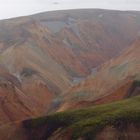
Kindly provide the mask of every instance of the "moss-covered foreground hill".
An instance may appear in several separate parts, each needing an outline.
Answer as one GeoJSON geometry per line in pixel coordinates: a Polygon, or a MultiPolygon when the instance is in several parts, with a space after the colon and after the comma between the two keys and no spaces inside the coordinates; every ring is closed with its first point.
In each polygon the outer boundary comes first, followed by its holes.
{"type": "Polygon", "coordinates": [[[93,107],[84,109],[67,111],[58,113],[52,114],[48,116],[36,119],[27,120],[23,122],[23,125],[28,135],[28,139],[33,140],[67,140],[101,140],[122,140],[120,139],[127,140],[136,140],[140,139],[140,96],[137,96],[130,99],[125,100],[113,103],[112,104],[100,105],[93,107]],[[101,135],[106,134],[105,137],[101,135]]]}

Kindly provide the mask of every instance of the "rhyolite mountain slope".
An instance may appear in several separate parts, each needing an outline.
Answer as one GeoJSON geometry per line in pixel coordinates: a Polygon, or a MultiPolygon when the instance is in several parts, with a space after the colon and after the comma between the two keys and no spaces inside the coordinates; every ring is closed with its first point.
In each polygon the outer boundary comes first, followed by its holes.
{"type": "Polygon", "coordinates": [[[61,111],[66,110],[66,111],[58,113],[51,114],[45,117],[35,119],[31,119],[23,121],[20,129],[21,135],[25,136],[25,139],[30,140],[34,140],[38,139],[45,140],[80,140],[118,140],[139,140],[140,136],[140,112],[139,103],[140,99],[138,95],[140,95],[140,55],[140,38],[138,38],[126,49],[116,57],[101,65],[98,71],[95,75],[90,76],[79,84],[74,86],[64,95],[62,103],[57,111],[61,111]],[[121,99],[122,101],[109,104],[105,103],[112,102],[116,101],[121,99]],[[71,109],[75,109],[77,108],[85,108],[78,110],[68,110],[71,109]],[[97,106],[94,104],[105,104],[103,105],[97,106]],[[93,106],[94,107],[86,108],[89,106],[93,106]],[[131,99],[124,100],[129,97],[131,99]],[[138,97],[132,97],[136,95],[138,97]]]}
{"type": "Polygon", "coordinates": [[[0,47],[2,52],[7,48],[14,46],[25,46],[37,52],[41,57],[41,50],[46,55],[50,57],[63,67],[69,75],[73,77],[84,76],[92,72],[92,69],[114,56],[116,56],[119,52],[130,44],[133,40],[135,38],[140,35],[140,12],[125,12],[104,10],[100,10],[74,10],[50,12],[40,14],[26,17],[17,18],[9,20],[0,21],[0,47]]]}
{"type": "Polygon", "coordinates": [[[140,90],[139,87],[135,81],[140,80],[140,38],[138,38],[126,49],[116,57],[101,65],[98,71],[95,75],[91,75],[80,83],[76,85],[75,85],[67,92],[64,95],[63,103],[61,103],[59,110],[66,110],[69,108],[76,108],[87,106],[85,105],[90,106],[95,104],[112,102],[116,100],[119,100],[127,98],[138,94],[140,90]],[[130,93],[134,90],[136,90],[135,94],[130,93]]]}
{"type": "Polygon", "coordinates": [[[46,113],[57,110],[58,111],[66,110],[72,108],[76,108],[90,106],[96,104],[106,103],[130,97],[139,94],[139,88],[136,81],[140,79],[139,72],[140,69],[139,64],[140,43],[139,39],[140,33],[140,12],[128,11],[117,11],[93,9],[88,9],[86,10],[74,10],[62,11],[48,12],[35,15],[11,19],[0,21],[0,125],[0,139],[3,139],[7,135],[5,132],[9,133],[6,139],[16,139],[14,133],[17,132],[18,136],[23,133],[21,123],[21,121],[30,118],[46,115],[46,113]]]}
{"type": "MultiPolygon", "coordinates": [[[[51,111],[52,105],[57,106],[57,101],[52,100],[59,95],[61,101],[59,94],[65,93],[68,90],[76,83],[78,83],[88,75],[92,73],[95,74],[99,66],[113,57],[118,55],[123,49],[128,47],[133,40],[140,35],[140,12],[126,12],[92,9],[88,10],[74,10],[50,12],[24,17],[0,21],[0,63],[2,70],[9,74],[10,80],[5,77],[6,74],[1,73],[1,84],[6,83],[8,86],[1,89],[4,96],[1,93],[1,102],[3,110],[1,114],[8,116],[7,112],[11,112],[10,115],[12,119],[7,119],[10,121],[17,121],[19,116],[20,120],[26,117],[40,115],[47,112],[47,110],[51,111]],[[9,91],[13,93],[6,94],[4,90],[8,91],[9,84],[14,89],[9,91]],[[20,98],[15,101],[12,100],[14,95],[17,99],[17,93],[20,98]],[[18,111],[19,106],[23,107],[23,112],[18,111]],[[9,98],[9,94],[12,96],[12,98],[9,98]],[[13,102],[15,103],[12,109],[12,106],[13,102]],[[19,115],[15,115],[17,112],[19,115]]],[[[6,118],[3,122],[7,121],[6,118]]]]}
{"type": "Polygon", "coordinates": [[[140,35],[140,27],[139,23],[140,21],[139,16],[139,12],[130,12],[123,13],[115,11],[97,10],[73,10],[69,11],[60,11],[60,13],[53,12],[49,13],[36,15],[32,17],[35,21],[39,22],[43,28],[47,28],[51,33],[48,35],[44,34],[43,38],[46,40],[45,44],[48,44],[48,47],[46,49],[53,59],[54,59],[64,67],[70,76],[75,77],[84,76],[92,72],[92,69],[96,68],[98,65],[115,56],[123,49],[129,45],[136,37],[140,35]]]}

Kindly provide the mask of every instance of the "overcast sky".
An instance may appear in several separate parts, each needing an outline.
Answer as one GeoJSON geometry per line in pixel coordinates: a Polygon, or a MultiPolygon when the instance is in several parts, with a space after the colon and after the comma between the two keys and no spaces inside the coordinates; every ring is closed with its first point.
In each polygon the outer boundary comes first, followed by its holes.
{"type": "Polygon", "coordinates": [[[4,19],[8,18],[21,16],[26,15],[28,15],[40,12],[47,11],[57,10],[66,9],[86,8],[100,8],[109,9],[128,10],[136,10],[140,11],[140,0],[0,0],[0,19],[4,19]]]}

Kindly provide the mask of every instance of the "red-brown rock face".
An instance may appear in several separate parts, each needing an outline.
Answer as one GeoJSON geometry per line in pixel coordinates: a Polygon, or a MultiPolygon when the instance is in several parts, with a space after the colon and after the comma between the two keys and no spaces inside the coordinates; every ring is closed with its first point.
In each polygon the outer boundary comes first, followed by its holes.
{"type": "MultiPolygon", "coordinates": [[[[59,111],[63,110],[67,110],[69,108],[76,108],[93,105],[95,104],[99,104],[112,102],[118,100],[125,99],[123,98],[131,97],[131,94],[129,97],[129,90],[132,86],[133,88],[133,81],[139,79],[140,79],[140,68],[139,64],[140,58],[139,52],[140,54],[140,39],[137,39],[130,47],[126,49],[117,57],[107,62],[100,66],[100,70],[94,75],[89,76],[88,78],[77,85],[73,86],[65,95],[65,97],[64,101],[58,110],[59,111]]],[[[135,93],[131,93],[133,97],[133,95],[137,95],[139,92],[139,87],[137,87],[137,89],[132,92],[137,92],[135,93]]]]}

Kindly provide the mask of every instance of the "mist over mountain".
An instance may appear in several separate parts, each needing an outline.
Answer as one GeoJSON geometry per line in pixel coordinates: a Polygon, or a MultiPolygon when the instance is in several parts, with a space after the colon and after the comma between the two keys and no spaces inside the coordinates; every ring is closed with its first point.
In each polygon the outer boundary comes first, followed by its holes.
{"type": "Polygon", "coordinates": [[[41,12],[50,11],[60,10],[77,9],[87,9],[91,8],[91,9],[95,8],[104,9],[121,10],[126,11],[131,10],[140,11],[140,1],[138,0],[19,0],[21,1],[17,0],[0,0],[0,19],[4,19],[16,17],[25,16],[41,12]]]}

